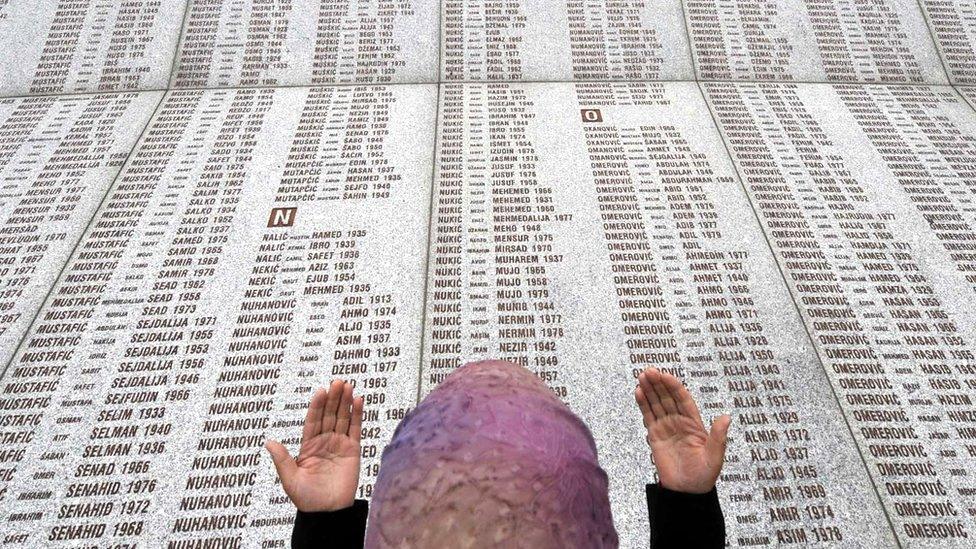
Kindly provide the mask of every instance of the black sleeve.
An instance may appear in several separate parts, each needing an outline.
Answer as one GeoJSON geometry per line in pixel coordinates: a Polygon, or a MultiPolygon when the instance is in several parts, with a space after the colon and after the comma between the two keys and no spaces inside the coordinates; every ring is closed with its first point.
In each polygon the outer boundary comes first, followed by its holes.
{"type": "Polygon", "coordinates": [[[306,513],[298,510],[295,521],[291,544],[293,549],[314,548],[318,549],[335,548],[363,548],[368,510],[368,502],[364,500],[355,500],[354,504],[350,507],[331,512],[320,512],[306,513]]]}
{"type": "Polygon", "coordinates": [[[646,491],[650,528],[650,549],[695,548],[707,549],[724,547],[726,537],[724,519],[716,489],[704,494],[694,494],[671,491],[656,484],[647,484],[646,491]]]}

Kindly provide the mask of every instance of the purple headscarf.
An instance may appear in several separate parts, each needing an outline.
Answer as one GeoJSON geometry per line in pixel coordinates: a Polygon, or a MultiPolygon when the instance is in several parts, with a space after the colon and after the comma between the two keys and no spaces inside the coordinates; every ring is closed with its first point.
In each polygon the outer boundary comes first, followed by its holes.
{"type": "Polygon", "coordinates": [[[541,379],[516,364],[500,361],[468,363],[451,374],[400,423],[384,453],[372,500],[366,542],[366,548],[407,547],[471,547],[594,548],[617,547],[618,539],[610,513],[607,474],[600,468],[592,435],[579,418],[547,388],[541,379]]]}

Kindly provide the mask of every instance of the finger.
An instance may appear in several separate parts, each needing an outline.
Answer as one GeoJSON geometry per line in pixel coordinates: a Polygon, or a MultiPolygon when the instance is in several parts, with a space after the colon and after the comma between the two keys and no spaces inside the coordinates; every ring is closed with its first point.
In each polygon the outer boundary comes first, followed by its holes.
{"type": "Polygon", "coordinates": [[[712,465],[720,469],[724,459],[727,443],[727,436],[731,421],[730,415],[723,415],[713,421],[706,443],[706,452],[712,465]]]}
{"type": "Polygon", "coordinates": [[[651,377],[651,384],[653,389],[657,394],[666,413],[676,415],[678,414],[677,406],[668,389],[664,381],[665,373],[657,371],[655,376],[651,377]]]}
{"type": "Polygon", "coordinates": [[[662,376],[664,384],[668,390],[669,394],[676,404],[677,409],[680,414],[690,417],[696,421],[699,426],[704,430],[704,425],[697,406],[691,394],[680,380],[670,374],[666,374],[662,376]]]}
{"type": "Polygon", "coordinates": [[[302,433],[302,443],[306,442],[320,433],[326,397],[326,392],[322,389],[318,389],[314,394],[309,404],[302,433]]]}
{"type": "Polygon", "coordinates": [[[345,382],[341,380],[333,380],[327,395],[322,421],[321,432],[328,433],[333,431],[336,423],[338,409],[344,389],[345,382]]]}
{"type": "Polygon", "coordinates": [[[272,460],[283,486],[288,486],[292,477],[297,473],[298,466],[285,447],[277,441],[269,440],[265,442],[265,447],[271,456],[272,460]]]}
{"type": "Polygon", "coordinates": [[[343,390],[341,400],[337,414],[337,419],[334,431],[339,434],[346,435],[350,426],[351,412],[351,408],[353,401],[353,388],[351,383],[345,383],[343,390]]]}
{"type": "Polygon", "coordinates": [[[655,419],[653,411],[639,383],[635,390],[635,398],[644,419],[645,426],[646,428],[648,422],[656,420],[655,419]]]}
{"type": "Polygon", "coordinates": [[[639,376],[639,383],[642,389],[642,391],[648,401],[656,421],[659,420],[666,416],[667,414],[661,403],[657,393],[653,388],[650,379],[650,375],[653,371],[653,369],[649,369],[639,376]]]}
{"type": "Polygon", "coordinates": [[[357,443],[361,441],[361,436],[363,416],[364,401],[363,397],[360,396],[353,401],[352,412],[352,417],[350,427],[350,434],[357,443]]]}

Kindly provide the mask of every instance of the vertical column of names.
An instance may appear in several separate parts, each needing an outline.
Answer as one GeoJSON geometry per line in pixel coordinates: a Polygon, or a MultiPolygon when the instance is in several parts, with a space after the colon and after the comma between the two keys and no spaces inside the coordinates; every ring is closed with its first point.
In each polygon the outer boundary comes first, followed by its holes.
{"type": "Polygon", "coordinates": [[[358,497],[369,497],[381,448],[415,399],[419,351],[407,343],[418,340],[426,220],[424,208],[429,182],[434,90],[421,85],[392,88],[248,89],[170,93],[102,207],[13,364],[18,368],[4,388],[4,417],[28,417],[30,421],[3,420],[13,459],[0,488],[18,520],[3,524],[4,534],[28,543],[71,544],[79,541],[156,544],[165,538],[173,548],[208,544],[277,543],[286,538],[293,514],[260,447],[268,435],[294,445],[311,390],[335,378],[350,379],[366,398],[363,483],[358,497]],[[67,339],[60,326],[74,329],[67,339]]]}
{"type": "Polygon", "coordinates": [[[867,537],[894,542],[849,432],[835,429],[841,415],[757,225],[750,223],[752,212],[693,84],[603,83],[554,84],[448,84],[442,89],[437,172],[433,202],[422,394],[462,362],[487,357],[512,359],[542,377],[591,428],[609,478],[617,528],[624,543],[646,543],[646,516],[641,510],[643,482],[652,471],[633,397],[634,376],[651,364],[683,376],[702,404],[706,418],[735,410],[737,421],[721,494],[735,514],[728,538],[737,546],[777,543],[845,542],[867,537]],[[844,519],[856,510],[873,518],[856,522],[844,519]]]}
{"type": "Polygon", "coordinates": [[[494,2],[463,0],[443,0],[444,18],[442,32],[442,76],[443,80],[504,81],[643,80],[694,79],[680,1],[669,0],[653,3],[625,0],[598,2],[590,0],[568,0],[562,3],[534,3],[517,0],[494,2]]]}
{"type": "Polygon", "coordinates": [[[160,93],[120,94],[53,98],[5,99],[0,106],[0,179],[3,187],[0,197],[0,312],[0,363],[6,366],[28,326],[82,231],[114,178],[160,97],[160,93]]]}
{"type": "Polygon", "coordinates": [[[971,124],[960,124],[942,110],[948,105],[959,110],[961,103],[949,90],[903,87],[857,87],[846,86],[837,88],[838,95],[894,175],[894,179],[931,230],[955,267],[972,290],[976,292],[976,149],[976,137],[971,132],[971,124]]]}
{"type": "Polygon", "coordinates": [[[135,0],[121,3],[108,1],[45,0],[40,2],[17,3],[8,7],[4,18],[0,19],[0,47],[9,54],[0,62],[5,78],[0,87],[0,92],[10,94],[48,94],[90,91],[114,91],[165,88],[180,30],[186,0],[180,0],[164,8],[160,2],[152,0],[135,0]]]}
{"type": "Polygon", "coordinates": [[[920,4],[925,12],[941,54],[949,72],[950,81],[955,84],[976,84],[976,3],[971,0],[920,0],[920,4]]]}
{"type": "Polygon", "coordinates": [[[257,2],[250,0],[208,0],[192,2],[187,13],[184,35],[177,57],[172,83],[173,87],[210,87],[267,86],[350,83],[433,82],[436,74],[438,4],[433,0],[410,0],[403,2],[388,0],[318,2],[311,0],[279,0],[257,2]]]}
{"type": "Polygon", "coordinates": [[[433,328],[427,347],[429,372],[423,381],[427,391],[462,362],[482,358],[497,358],[521,364],[540,375],[558,395],[565,397],[568,389],[559,381],[557,349],[563,333],[561,314],[548,287],[550,270],[558,268],[563,259],[553,234],[561,222],[570,222],[574,216],[556,207],[552,189],[537,178],[536,151],[525,130],[533,118],[532,103],[521,88],[505,84],[479,86],[447,86],[442,92],[443,118],[435,196],[430,285],[433,290],[428,323],[433,328]]]}
{"type": "Polygon", "coordinates": [[[778,5],[759,2],[722,2],[687,0],[685,9],[699,77],[709,80],[769,79],[792,80],[796,77],[791,72],[792,58],[797,47],[775,24],[781,13],[778,5]]]}
{"type": "Polygon", "coordinates": [[[932,267],[948,261],[933,245],[941,240],[912,207],[933,202],[938,183],[926,185],[925,163],[940,161],[936,155],[912,158],[926,151],[911,139],[881,140],[907,125],[907,120],[888,119],[865,104],[864,94],[888,95],[881,87],[708,84],[706,90],[764,226],[824,362],[869,468],[901,539],[921,543],[965,545],[973,527],[968,501],[974,487],[965,471],[972,465],[971,401],[963,393],[974,384],[972,342],[966,334],[972,321],[957,305],[960,277],[932,267]],[[913,179],[917,195],[897,188],[913,179]]]}
{"type": "Polygon", "coordinates": [[[639,80],[662,79],[665,67],[665,48],[661,34],[668,30],[657,28],[666,22],[664,18],[657,20],[647,17],[645,1],[620,0],[605,2],[596,2],[581,0],[567,0],[566,7],[569,29],[569,42],[574,80],[639,80]]]}
{"type": "Polygon", "coordinates": [[[916,2],[901,0],[893,5],[842,0],[797,0],[778,4],[749,0],[706,2],[688,0],[686,14],[700,78],[708,80],[848,81],[917,83],[945,83],[945,75],[929,35],[925,21],[916,2]]]}
{"type": "MultiPolygon", "coordinates": [[[[32,458],[27,452],[31,445],[61,447],[72,435],[79,436],[78,426],[85,409],[94,405],[94,399],[85,394],[96,386],[91,380],[103,369],[94,362],[105,357],[116,338],[91,336],[118,324],[98,311],[115,270],[124,259],[126,245],[132,240],[152,196],[162,194],[162,188],[153,193],[154,183],[162,178],[159,167],[165,166],[175,147],[159,147],[149,144],[140,146],[135,152],[128,171],[114,187],[56,288],[11,366],[14,370],[6,379],[3,397],[11,399],[14,383],[34,385],[29,398],[13,399],[5,414],[23,413],[26,408],[35,412],[35,423],[4,434],[17,437],[16,455],[19,459],[13,460],[2,491],[12,507],[52,506],[51,501],[64,495],[71,499],[119,494],[122,482],[106,479],[106,468],[115,473],[116,464],[102,465],[97,471],[75,470],[73,483],[58,483],[55,464],[69,456],[66,450],[51,451],[32,458]],[[88,362],[86,367],[69,370],[75,358],[88,362]],[[70,326],[70,338],[57,337],[61,326],[70,326]],[[77,388],[83,392],[79,397],[65,397],[77,388]],[[73,376],[74,382],[61,383],[73,376]]],[[[144,453],[132,440],[139,434],[124,426],[108,433],[96,428],[87,433],[88,443],[79,441],[81,453],[86,458],[123,458],[144,453]]],[[[48,525],[50,541],[101,538],[109,527],[107,522],[79,524],[48,525]]],[[[101,403],[128,406],[162,400],[160,391],[144,389],[134,391],[122,389],[106,395],[101,403]]],[[[6,524],[6,534],[26,541],[47,518],[45,512],[23,511],[31,522],[6,524]]],[[[154,121],[164,128],[193,105],[177,100],[162,108],[154,121]]],[[[97,505],[78,511],[78,504],[71,502],[66,507],[73,517],[85,519],[111,514],[115,506],[97,505]]],[[[173,367],[160,360],[133,361],[119,366],[120,371],[150,371],[173,367]]],[[[101,419],[131,419],[134,410],[122,410],[101,419]]],[[[136,418],[146,413],[158,416],[159,411],[148,407],[149,412],[135,411],[136,418]]],[[[160,141],[151,129],[146,135],[146,142],[160,141]]],[[[118,467],[121,474],[132,473],[126,461],[118,467]]]]}
{"type": "Polygon", "coordinates": [[[444,80],[521,80],[523,76],[522,44],[525,40],[527,16],[521,1],[489,2],[462,0],[443,0],[444,16],[442,32],[444,51],[442,65],[442,76],[444,80]]]}
{"type": "Polygon", "coordinates": [[[887,537],[879,505],[864,478],[851,493],[849,481],[864,474],[854,446],[846,431],[827,432],[819,427],[841,420],[797,317],[772,318],[788,300],[745,198],[740,191],[709,120],[698,111],[681,111],[701,101],[681,98],[679,85],[614,86],[611,98],[592,93],[606,86],[577,84],[578,103],[584,108],[583,129],[619,311],[616,339],[625,343],[632,377],[651,364],[678,375],[693,389],[706,416],[731,411],[736,422],[720,492],[728,499],[730,540],[734,546],[804,543],[838,543],[868,535],[843,517],[856,508],[865,508],[877,518],[873,534],[887,537]]]}

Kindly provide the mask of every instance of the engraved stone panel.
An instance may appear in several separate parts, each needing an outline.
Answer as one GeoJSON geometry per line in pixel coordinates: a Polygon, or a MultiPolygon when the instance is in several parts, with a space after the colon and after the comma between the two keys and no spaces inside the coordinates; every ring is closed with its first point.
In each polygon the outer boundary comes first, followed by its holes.
{"type": "Polygon", "coordinates": [[[338,83],[386,83],[435,82],[437,78],[438,0],[373,0],[358,2],[347,0],[276,0],[270,1],[190,0],[172,85],[176,87],[209,87],[311,85],[338,83]]]}
{"type": "Polygon", "coordinates": [[[553,2],[529,2],[521,0],[502,3],[479,0],[442,0],[441,57],[441,79],[448,81],[548,81],[600,80],[686,80],[694,78],[680,0],[610,0],[603,2],[587,2],[572,0],[553,2]]]}
{"type": "Polygon", "coordinates": [[[924,10],[950,78],[953,83],[976,84],[976,3],[972,0],[920,0],[920,4],[924,10]]]}
{"type": "Polygon", "coordinates": [[[690,30],[698,77],[707,80],[852,81],[865,82],[946,83],[946,76],[916,0],[896,0],[881,2],[864,2],[856,0],[791,0],[772,2],[761,0],[686,0],[685,16],[690,30]]]}
{"type": "Polygon", "coordinates": [[[465,361],[490,357],[514,360],[538,374],[591,427],[611,483],[611,500],[622,547],[646,547],[648,536],[644,484],[652,480],[653,469],[633,393],[638,371],[655,364],[685,379],[702,406],[706,423],[721,413],[734,413],[728,463],[718,486],[732,547],[800,542],[855,547],[870,539],[884,547],[895,542],[829,384],[695,83],[566,83],[562,84],[446,84],[442,86],[429,263],[422,395],[465,361]]]}
{"type": "Polygon", "coordinates": [[[130,0],[123,2],[104,0],[13,0],[0,5],[0,95],[49,94],[80,92],[138,90],[159,90],[167,86],[184,12],[185,0],[130,0]]]}
{"type": "MultiPolygon", "coordinates": [[[[85,228],[162,96],[162,92],[133,93],[0,99],[0,270],[0,371],[7,364],[85,228]]],[[[87,282],[99,284],[96,276],[87,282]]]]}
{"type": "Polygon", "coordinates": [[[954,89],[956,89],[962,97],[968,101],[970,105],[976,109],[976,87],[960,86],[955,86],[954,89]]]}
{"type": "Polygon", "coordinates": [[[971,547],[976,527],[976,481],[971,473],[976,465],[976,355],[976,318],[972,306],[976,285],[976,115],[949,87],[931,87],[708,83],[703,85],[755,207],[811,334],[900,541],[911,547],[971,547]]]}
{"type": "Polygon", "coordinates": [[[707,421],[731,412],[730,449],[719,487],[731,547],[780,545],[848,547],[973,547],[976,525],[976,86],[976,0],[623,0],[550,2],[458,0],[0,0],[0,541],[26,546],[285,547],[295,515],[261,446],[270,437],[295,450],[310,392],[332,379],[352,379],[366,403],[359,498],[370,499],[382,452],[400,419],[459,364],[481,358],[513,359],[541,377],[591,428],[611,484],[611,501],[622,547],[646,547],[649,536],[643,486],[656,478],[633,393],[637,372],[656,364],[686,381],[707,421]]]}
{"type": "Polygon", "coordinates": [[[424,273],[436,97],[434,86],[170,91],[106,198],[4,378],[0,426],[4,454],[0,486],[9,519],[0,524],[0,538],[36,545],[118,544],[258,547],[288,539],[294,513],[261,446],[267,436],[296,449],[310,391],[334,378],[351,379],[366,400],[360,497],[370,496],[380,453],[397,422],[417,400],[424,273]]]}

